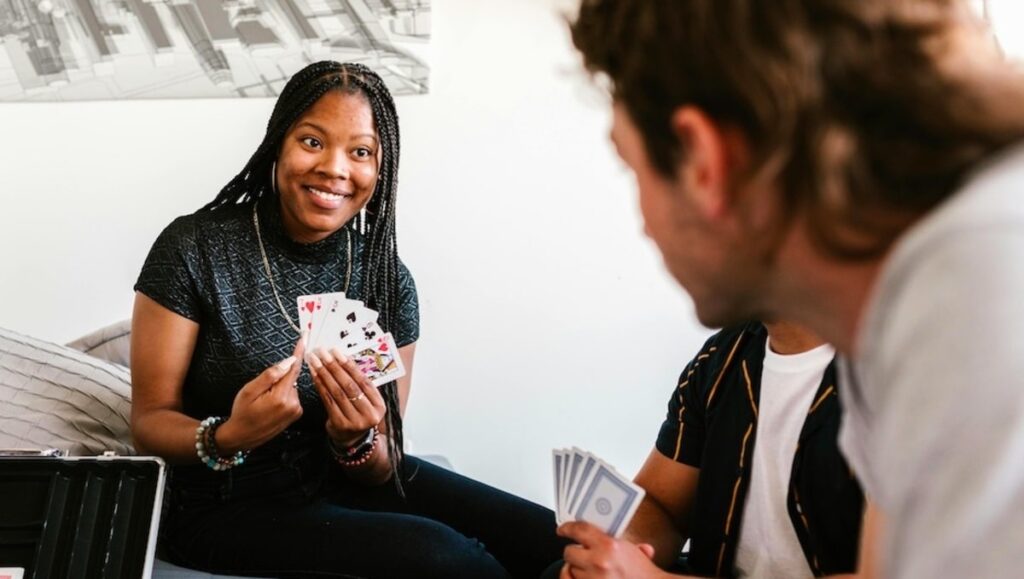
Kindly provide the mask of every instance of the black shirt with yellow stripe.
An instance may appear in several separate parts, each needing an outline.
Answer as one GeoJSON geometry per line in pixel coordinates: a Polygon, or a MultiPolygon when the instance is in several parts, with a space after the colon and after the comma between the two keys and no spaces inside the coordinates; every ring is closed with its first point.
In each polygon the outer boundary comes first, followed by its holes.
{"type": "MultiPolygon", "coordinates": [[[[718,577],[732,576],[751,470],[757,427],[757,407],[768,330],[759,322],[738,327],[723,330],[710,338],[695,359],[688,364],[669,403],[668,414],[660,430],[656,445],[660,453],[681,463],[700,469],[697,493],[690,515],[690,550],[688,560],[692,573],[718,577]]],[[[864,504],[863,493],[837,446],[840,412],[834,360],[827,368],[810,409],[793,410],[807,413],[792,466],[787,501],[790,518],[810,567],[816,576],[853,572],[856,568],[858,544],[864,504]]]]}

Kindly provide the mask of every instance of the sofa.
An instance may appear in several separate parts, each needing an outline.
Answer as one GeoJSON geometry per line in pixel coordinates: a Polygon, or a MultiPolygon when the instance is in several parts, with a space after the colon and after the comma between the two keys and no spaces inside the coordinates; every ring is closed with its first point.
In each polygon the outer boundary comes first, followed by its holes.
{"type": "MultiPolygon", "coordinates": [[[[54,344],[0,328],[0,449],[35,450],[58,449],[72,456],[94,456],[109,452],[125,456],[134,454],[130,433],[131,384],[128,368],[130,356],[130,321],[125,320],[99,330],[65,345],[54,344]]],[[[158,559],[154,563],[152,578],[157,579],[207,579],[228,577],[182,568],[158,559]]]]}
{"type": "MultiPolygon", "coordinates": [[[[73,456],[95,456],[110,452],[125,456],[134,454],[130,433],[131,386],[129,370],[131,321],[125,320],[103,328],[64,345],[55,344],[0,328],[0,449],[59,449],[73,456]]],[[[158,559],[154,564],[153,579],[193,579],[225,577],[179,567],[158,559]]],[[[427,460],[451,469],[449,462],[442,456],[420,456],[427,460]]]]}

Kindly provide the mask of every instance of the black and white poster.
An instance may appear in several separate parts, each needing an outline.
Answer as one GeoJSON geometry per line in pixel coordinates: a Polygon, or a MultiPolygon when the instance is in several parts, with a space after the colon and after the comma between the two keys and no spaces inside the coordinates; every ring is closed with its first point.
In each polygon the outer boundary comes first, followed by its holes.
{"type": "Polygon", "coordinates": [[[0,101],[55,101],[169,98],[275,97],[292,74],[310,62],[326,59],[364,63],[383,76],[394,94],[420,94],[428,92],[429,70],[423,52],[431,31],[431,0],[0,0],[0,101]]]}

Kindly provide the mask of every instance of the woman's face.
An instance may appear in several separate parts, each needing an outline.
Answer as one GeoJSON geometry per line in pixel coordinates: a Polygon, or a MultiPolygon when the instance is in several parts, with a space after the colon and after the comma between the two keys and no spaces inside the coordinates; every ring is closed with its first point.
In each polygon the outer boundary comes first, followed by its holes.
{"type": "Polygon", "coordinates": [[[379,159],[379,142],[371,108],[365,96],[330,90],[299,117],[285,135],[276,164],[276,185],[279,195],[285,229],[296,242],[310,243],[324,239],[342,227],[364,207],[371,197],[377,180],[379,159]]]}

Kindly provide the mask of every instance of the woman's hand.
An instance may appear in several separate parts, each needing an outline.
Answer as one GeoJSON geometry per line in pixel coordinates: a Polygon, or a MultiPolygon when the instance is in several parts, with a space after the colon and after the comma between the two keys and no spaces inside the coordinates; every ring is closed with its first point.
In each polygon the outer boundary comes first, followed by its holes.
{"type": "Polygon", "coordinates": [[[304,343],[301,339],[297,344],[292,356],[268,368],[244,386],[235,397],[230,417],[217,431],[217,446],[221,454],[226,456],[238,451],[253,449],[274,438],[302,415],[302,408],[295,384],[302,366],[301,362],[304,351],[304,343]]]}
{"type": "Polygon", "coordinates": [[[385,401],[377,389],[362,373],[354,362],[334,347],[329,351],[322,349],[310,353],[306,359],[310,365],[313,382],[323,402],[328,418],[326,425],[327,432],[336,447],[347,448],[360,441],[369,429],[379,424],[385,416],[387,409],[385,401]]]}

